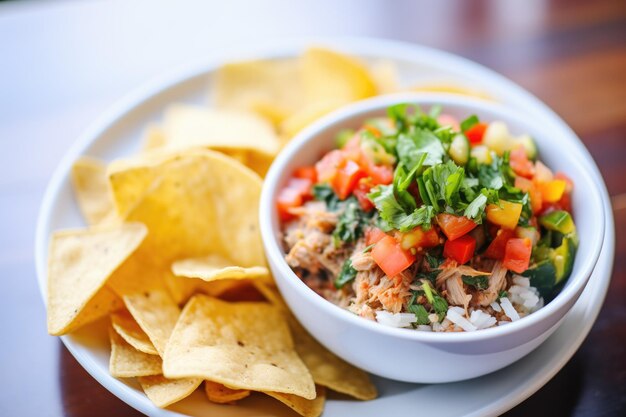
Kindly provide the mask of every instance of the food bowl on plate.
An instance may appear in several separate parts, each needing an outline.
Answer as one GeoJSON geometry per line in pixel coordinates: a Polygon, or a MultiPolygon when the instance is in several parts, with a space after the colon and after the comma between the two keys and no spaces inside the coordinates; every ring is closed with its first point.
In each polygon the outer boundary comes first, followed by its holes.
{"type": "Polygon", "coordinates": [[[559,134],[520,116],[517,112],[491,102],[444,94],[404,94],[386,96],[363,101],[341,109],[308,127],[289,143],[274,162],[264,182],[260,208],[261,233],[269,264],[281,293],[298,319],[322,344],[347,361],[376,375],[407,382],[436,383],[457,381],[476,377],[501,369],[531,352],[556,330],[562,319],[579,297],[598,259],[604,232],[602,201],[587,167],[587,161],[581,161],[566,151],[577,138],[559,134]],[[541,159],[551,168],[567,173],[575,185],[571,203],[576,222],[579,244],[571,275],[557,295],[543,307],[520,319],[504,325],[471,332],[430,332],[390,327],[358,316],[324,299],[303,282],[286,262],[276,201],[280,191],[298,167],[314,164],[325,153],[336,147],[335,138],[342,129],[357,129],[368,119],[386,115],[387,108],[398,103],[417,105],[428,111],[434,106],[442,106],[446,114],[459,121],[474,113],[482,121],[503,121],[514,134],[529,134],[535,139],[541,159]]]}

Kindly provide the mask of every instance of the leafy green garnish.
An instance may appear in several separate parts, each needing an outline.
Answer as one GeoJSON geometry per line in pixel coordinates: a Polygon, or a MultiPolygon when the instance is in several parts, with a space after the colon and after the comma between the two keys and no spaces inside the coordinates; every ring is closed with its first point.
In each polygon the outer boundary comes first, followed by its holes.
{"type": "Polygon", "coordinates": [[[357,272],[353,267],[350,259],[348,258],[343,264],[340,272],[336,278],[334,282],[334,286],[338,289],[342,288],[346,284],[352,281],[356,278],[357,272]]]}
{"type": "Polygon", "coordinates": [[[481,219],[482,214],[486,206],[488,200],[487,196],[481,193],[468,205],[464,212],[464,216],[465,216],[476,221],[481,219]]]}
{"type": "Polygon", "coordinates": [[[479,290],[483,290],[489,287],[488,276],[483,275],[473,276],[469,276],[463,275],[462,277],[462,281],[467,285],[469,285],[474,287],[479,290]]]}
{"type": "Polygon", "coordinates": [[[508,296],[508,295],[507,291],[503,290],[498,294],[498,299],[503,298],[509,297],[508,296]]]}
{"type": "Polygon", "coordinates": [[[433,301],[432,305],[435,312],[439,316],[439,320],[442,321],[445,317],[447,313],[448,309],[448,304],[445,299],[438,295],[433,296],[433,301]]]}
{"type": "Polygon", "coordinates": [[[438,258],[428,253],[425,255],[425,259],[432,271],[436,269],[443,263],[444,259],[438,258]]]}
{"type": "Polygon", "coordinates": [[[343,241],[343,243],[355,243],[364,233],[364,229],[369,222],[369,217],[360,207],[359,203],[355,197],[351,197],[342,203],[344,207],[343,211],[340,215],[336,226],[332,234],[335,247],[339,247],[343,241]]]}
{"type": "Polygon", "coordinates": [[[377,186],[372,192],[368,194],[368,198],[373,202],[380,216],[380,226],[385,231],[389,231],[395,229],[405,232],[420,226],[426,229],[430,228],[431,221],[435,214],[432,207],[428,206],[424,206],[417,208],[411,212],[406,211],[396,198],[393,185],[386,186],[377,186]]]}
{"type": "Polygon", "coordinates": [[[440,164],[429,168],[424,172],[418,183],[420,190],[420,194],[425,203],[433,206],[437,212],[443,212],[446,206],[454,207],[460,200],[459,191],[464,179],[464,169],[455,165],[453,161],[449,161],[446,163],[440,164]]]}
{"type": "Polygon", "coordinates": [[[318,201],[322,201],[326,203],[327,207],[330,211],[335,211],[338,209],[341,202],[330,186],[326,184],[317,184],[313,186],[312,192],[314,199],[318,201]]]}
{"type": "Polygon", "coordinates": [[[421,164],[427,166],[432,166],[441,163],[446,153],[440,140],[433,132],[423,129],[416,129],[411,132],[401,133],[398,137],[396,151],[400,160],[408,170],[412,170],[419,162],[422,158],[423,153],[428,154],[421,164]]]}
{"type": "Polygon", "coordinates": [[[434,301],[434,295],[433,293],[434,289],[431,289],[429,281],[426,281],[422,280],[422,287],[425,294],[425,296],[430,304],[432,305],[434,301]]]}
{"type": "Polygon", "coordinates": [[[430,324],[430,321],[428,317],[429,314],[424,306],[420,304],[412,304],[407,307],[408,312],[414,313],[417,319],[417,324],[420,325],[426,325],[430,324]]]}
{"type": "Polygon", "coordinates": [[[462,132],[464,132],[468,130],[475,125],[479,123],[479,118],[475,115],[471,115],[460,123],[460,127],[462,132]]]}

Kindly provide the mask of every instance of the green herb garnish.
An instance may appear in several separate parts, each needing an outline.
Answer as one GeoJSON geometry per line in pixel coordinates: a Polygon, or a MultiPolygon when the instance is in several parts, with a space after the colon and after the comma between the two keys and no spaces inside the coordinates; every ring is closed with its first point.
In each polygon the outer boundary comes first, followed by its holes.
{"type": "Polygon", "coordinates": [[[347,259],[343,264],[340,272],[334,282],[334,286],[338,289],[340,289],[346,284],[352,281],[356,278],[357,272],[353,267],[350,259],[347,259]]]}

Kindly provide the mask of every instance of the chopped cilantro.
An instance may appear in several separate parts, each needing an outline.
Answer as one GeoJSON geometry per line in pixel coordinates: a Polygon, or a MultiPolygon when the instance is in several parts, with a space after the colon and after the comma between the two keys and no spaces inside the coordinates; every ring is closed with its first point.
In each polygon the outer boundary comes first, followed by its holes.
{"type": "Polygon", "coordinates": [[[351,197],[342,203],[344,208],[340,215],[336,226],[333,232],[333,239],[335,247],[339,247],[343,241],[343,243],[355,243],[364,233],[364,228],[369,222],[369,217],[366,213],[362,211],[358,202],[355,197],[351,197]]]}
{"type": "Polygon", "coordinates": [[[419,304],[412,304],[407,307],[408,312],[414,313],[417,319],[417,324],[420,325],[426,325],[430,324],[430,321],[428,317],[429,314],[423,305],[419,304]]]}
{"type": "Polygon", "coordinates": [[[468,130],[475,125],[479,123],[479,118],[475,115],[471,115],[460,123],[460,127],[462,132],[464,132],[468,130]]]}
{"type": "Polygon", "coordinates": [[[417,208],[411,212],[406,211],[396,198],[393,185],[379,186],[367,195],[376,207],[380,216],[380,226],[385,231],[396,229],[405,232],[419,226],[427,229],[430,228],[431,220],[435,213],[432,208],[428,206],[424,206],[417,208]]]}
{"type": "Polygon", "coordinates": [[[481,220],[481,217],[487,203],[487,196],[481,193],[468,205],[464,212],[464,216],[465,216],[476,221],[481,220]]]}
{"type": "Polygon", "coordinates": [[[438,295],[435,295],[433,301],[432,305],[435,312],[439,316],[439,320],[442,321],[445,317],[447,313],[448,309],[448,304],[445,299],[438,295]]]}
{"type": "Polygon", "coordinates": [[[463,282],[468,285],[472,286],[479,290],[483,290],[487,288],[489,285],[488,280],[488,276],[483,275],[475,276],[469,276],[463,275],[462,278],[463,282]]]}
{"type": "Polygon", "coordinates": [[[416,129],[410,132],[399,134],[397,142],[396,149],[399,159],[408,170],[412,170],[422,159],[422,154],[428,154],[421,164],[427,166],[432,166],[441,163],[446,152],[445,151],[441,142],[437,136],[431,131],[423,129],[416,129]]]}
{"type": "Polygon", "coordinates": [[[507,291],[503,290],[498,294],[498,299],[503,298],[509,297],[508,296],[508,295],[507,291]]]}
{"type": "Polygon", "coordinates": [[[350,259],[347,259],[343,264],[342,268],[339,274],[334,282],[335,287],[338,289],[342,288],[346,284],[352,281],[356,278],[357,272],[353,267],[350,259]]]}
{"type": "Polygon", "coordinates": [[[320,201],[324,201],[330,211],[335,211],[339,207],[340,201],[330,186],[326,184],[315,184],[312,191],[315,200],[320,201]]]}
{"type": "Polygon", "coordinates": [[[425,255],[425,259],[431,269],[434,270],[438,268],[443,262],[443,259],[438,258],[434,256],[431,256],[433,255],[428,253],[425,255]]]}
{"type": "Polygon", "coordinates": [[[430,303],[432,305],[434,301],[434,295],[433,293],[434,289],[431,289],[429,281],[422,280],[422,287],[429,304],[430,303]]]}

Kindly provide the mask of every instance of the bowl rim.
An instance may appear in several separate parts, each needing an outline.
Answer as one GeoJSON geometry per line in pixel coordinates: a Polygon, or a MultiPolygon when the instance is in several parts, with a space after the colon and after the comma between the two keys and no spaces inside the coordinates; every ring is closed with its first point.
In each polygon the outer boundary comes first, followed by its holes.
{"type": "MultiPolygon", "coordinates": [[[[422,342],[464,343],[492,339],[522,331],[538,324],[543,320],[556,313],[571,301],[572,306],[587,283],[599,258],[605,231],[604,220],[592,236],[592,252],[587,254],[569,278],[570,284],[563,288],[551,302],[535,312],[505,326],[499,326],[472,332],[427,332],[404,328],[395,328],[361,318],[321,297],[305,284],[293,271],[284,259],[284,252],[274,231],[274,225],[278,222],[273,203],[279,184],[285,175],[285,168],[304,145],[311,141],[329,126],[371,111],[382,110],[391,105],[404,102],[421,105],[464,106],[476,108],[476,112],[488,112],[506,121],[511,120],[523,125],[531,125],[535,123],[522,118],[521,112],[487,100],[447,93],[396,93],[370,98],[349,104],[317,120],[297,134],[281,151],[272,164],[264,180],[261,194],[259,211],[261,235],[268,260],[279,269],[279,273],[286,274],[288,283],[300,296],[311,298],[313,304],[327,313],[365,330],[384,335],[422,342]]],[[[595,164],[588,152],[580,152],[578,145],[574,150],[579,154],[575,161],[580,172],[590,183],[595,184],[597,179],[592,175],[595,164]]],[[[604,210],[601,195],[596,187],[586,191],[598,214],[604,219],[604,210]]],[[[575,142],[586,150],[576,135],[571,131],[571,135],[562,135],[569,141],[575,142]]],[[[563,316],[570,310],[571,306],[564,311],[563,316]]]]}

